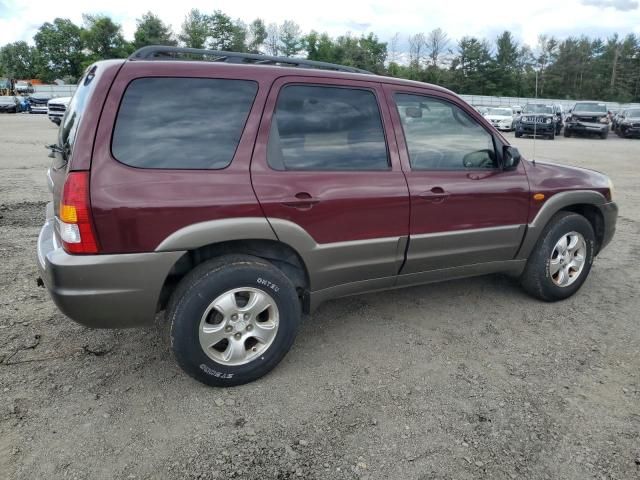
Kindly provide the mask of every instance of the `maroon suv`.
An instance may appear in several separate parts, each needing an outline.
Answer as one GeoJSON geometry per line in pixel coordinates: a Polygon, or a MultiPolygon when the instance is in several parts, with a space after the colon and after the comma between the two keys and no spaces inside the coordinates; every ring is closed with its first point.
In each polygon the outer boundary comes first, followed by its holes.
{"type": "Polygon", "coordinates": [[[99,62],[89,68],[78,87],[60,127],[58,144],[50,146],[54,159],[48,175],[53,196],[37,246],[41,276],[60,310],[77,322],[91,327],[118,328],[149,324],[164,309],[177,362],[192,376],[210,385],[231,386],[254,380],[271,370],[292,346],[302,314],[331,298],[495,272],[517,275],[527,292],[546,301],[562,300],[576,292],[585,281],[595,256],[612,239],[618,212],[607,176],[585,169],[525,161],[489,123],[452,92],[432,85],[374,75],[348,67],[293,59],[162,47],[144,47],[128,59],[99,62]],[[196,54],[209,61],[192,60],[196,54]]]}

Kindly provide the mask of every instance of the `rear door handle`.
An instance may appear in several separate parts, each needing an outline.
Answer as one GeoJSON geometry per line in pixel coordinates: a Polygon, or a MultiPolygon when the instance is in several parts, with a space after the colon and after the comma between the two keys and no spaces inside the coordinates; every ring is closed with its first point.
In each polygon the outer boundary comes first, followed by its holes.
{"type": "Polygon", "coordinates": [[[423,192],[418,194],[419,197],[423,199],[434,203],[438,203],[442,202],[449,197],[449,193],[448,193],[441,187],[435,186],[431,190],[423,192]]]}
{"type": "Polygon", "coordinates": [[[282,205],[289,207],[305,210],[312,208],[315,204],[319,203],[319,200],[313,198],[309,193],[305,192],[300,192],[296,194],[294,199],[287,201],[282,202],[282,205]]]}

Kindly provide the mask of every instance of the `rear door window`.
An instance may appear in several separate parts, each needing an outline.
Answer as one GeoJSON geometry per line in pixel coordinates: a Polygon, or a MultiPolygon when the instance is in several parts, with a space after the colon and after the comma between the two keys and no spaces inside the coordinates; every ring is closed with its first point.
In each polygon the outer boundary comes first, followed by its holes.
{"type": "Polygon", "coordinates": [[[183,169],[219,169],[227,167],[232,161],[258,88],[256,82],[243,80],[188,78],[143,78],[132,81],[125,92],[117,116],[112,143],[112,155],[122,163],[139,168],[183,169]]]}
{"type": "Polygon", "coordinates": [[[349,170],[386,170],[390,168],[382,121],[376,97],[372,91],[364,89],[311,85],[287,85],[279,94],[270,132],[267,157],[270,167],[277,170],[331,171],[349,170]]]}

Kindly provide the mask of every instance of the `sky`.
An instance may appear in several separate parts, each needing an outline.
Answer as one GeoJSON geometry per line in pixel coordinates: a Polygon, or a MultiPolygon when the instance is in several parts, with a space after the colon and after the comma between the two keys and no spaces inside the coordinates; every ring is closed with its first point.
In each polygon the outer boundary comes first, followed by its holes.
{"type": "Polygon", "coordinates": [[[90,2],[79,0],[0,0],[0,45],[20,40],[30,41],[40,24],[58,17],[69,18],[78,24],[82,24],[82,13],[106,14],[122,25],[126,39],[132,39],[138,17],[151,10],[178,33],[187,10],[197,8],[206,13],[217,8],[234,18],[238,18],[248,23],[258,16],[268,23],[291,19],[298,23],[304,32],[314,29],[335,36],[350,32],[355,35],[372,31],[383,41],[387,41],[397,32],[401,33],[400,51],[409,35],[441,28],[454,40],[468,34],[493,40],[504,30],[510,30],[520,42],[535,46],[539,34],[547,34],[562,38],[572,35],[607,37],[616,32],[623,36],[629,33],[640,34],[640,0],[482,0],[470,1],[448,0],[444,1],[422,0],[324,0],[317,2],[294,0],[190,0],[179,2],[168,0],[94,0],[90,2]]]}

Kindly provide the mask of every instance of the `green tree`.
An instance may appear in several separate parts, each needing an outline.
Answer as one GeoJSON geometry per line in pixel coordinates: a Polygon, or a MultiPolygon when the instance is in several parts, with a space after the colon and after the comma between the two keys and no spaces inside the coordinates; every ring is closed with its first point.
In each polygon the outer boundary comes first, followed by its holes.
{"type": "Polygon", "coordinates": [[[491,76],[491,63],[492,59],[489,47],[485,40],[480,40],[474,37],[463,37],[458,43],[458,51],[457,56],[453,59],[451,67],[454,72],[454,82],[455,88],[458,92],[467,94],[492,95],[496,93],[494,80],[491,76]]]}
{"type": "Polygon", "coordinates": [[[173,36],[171,29],[168,25],[164,24],[160,18],[149,11],[137,20],[137,27],[134,33],[134,39],[133,44],[136,49],[149,45],[166,45],[175,46],[177,43],[173,36]]]}
{"type": "Polygon", "coordinates": [[[245,24],[239,20],[234,21],[226,14],[218,10],[211,15],[206,17],[207,21],[207,33],[205,45],[211,49],[218,50],[243,52],[247,50],[246,40],[247,38],[247,28],[245,24]]]}
{"type": "Polygon", "coordinates": [[[179,35],[179,39],[186,47],[193,48],[205,48],[210,32],[210,28],[209,17],[201,12],[197,9],[191,9],[189,13],[187,14],[183,23],[181,32],[179,35]]]}
{"type": "Polygon", "coordinates": [[[250,53],[261,53],[264,44],[267,38],[267,29],[265,24],[263,20],[257,17],[250,25],[248,29],[248,37],[247,48],[250,53]]]}
{"type": "Polygon", "coordinates": [[[12,79],[25,79],[36,78],[41,72],[42,65],[38,50],[23,41],[19,41],[13,43],[7,44],[0,48],[0,73],[12,79]]]}
{"type": "Polygon", "coordinates": [[[122,34],[121,26],[108,17],[101,15],[89,15],[85,14],[83,17],[85,25],[82,35],[86,48],[89,52],[89,63],[99,60],[114,58],[121,58],[127,56],[131,50],[130,46],[125,40],[122,34]]]}
{"type": "Polygon", "coordinates": [[[82,74],[85,57],[83,50],[82,29],[68,19],[57,18],[51,23],[47,22],[42,25],[34,36],[36,47],[42,60],[42,67],[39,76],[46,81],[51,81],[56,78],[61,78],[67,76],[77,78],[82,74]]]}
{"type": "Polygon", "coordinates": [[[289,57],[293,56],[300,52],[303,46],[302,39],[302,34],[298,24],[290,20],[285,20],[279,29],[280,51],[282,55],[289,57]]]}
{"type": "Polygon", "coordinates": [[[496,44],[497,50],[494,65],[494,72],[497,91],[500,95],[509,96],[517,96],[518,66],[519,52],[518,45],[509,31],[505,31],[496,39],[496,44]]]}

